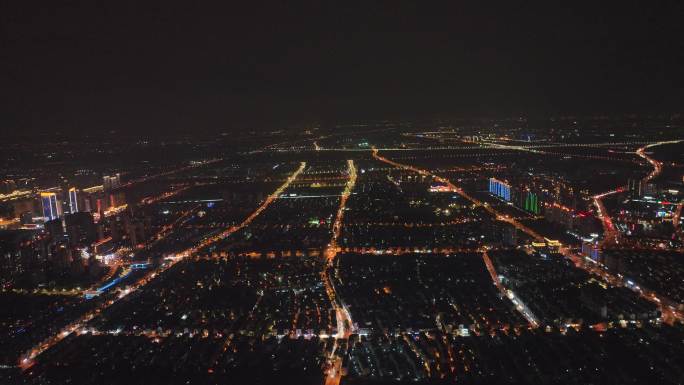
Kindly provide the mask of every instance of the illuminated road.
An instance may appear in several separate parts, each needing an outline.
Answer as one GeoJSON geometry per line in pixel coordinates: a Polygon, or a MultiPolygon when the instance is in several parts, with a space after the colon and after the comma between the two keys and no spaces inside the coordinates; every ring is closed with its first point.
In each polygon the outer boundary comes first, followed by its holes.
{"type": "Polygon", "coordinates": [[[664,144],[673,144],[682,142],[684,140],[681,139],[677,140],[670,140],[662,142],[651,143],[644,146],[636,150],[636,154],[644,159],[653,166],[653,169],[642,181],[647,182],[658,176],[663,170],[663,162],[658,161],[652,158],[645,153],[646,149],[652,147],[661,146],[664,144]]]}
{"type": "Polygon", "coordinates": [[[159,195],[154,197],[147,197],[142,199],[141,201],[141,205],[148,205],[174,196],[177,195],[182,192],[187,190],[192,186],[183,186],[181,187],[176,189],[159,195]]]}
{"type": "Polygon", "coordinates": [[[44,295],[55,296],[79,296],[83,295],[83,290],[77,289],[47,289],[45,288],[30,290],[18,288],[13,288],[9,289],[0,291],[1,293],[9,292],[17,294],[27,295],[32,294],[44,295]]]}
{"type": "Polygon", "coordinates": [[[603,238],[599,245],[601,248],[618,243],[618,232],[615,227],[609,214],[603,204],[603,198],[610,195],[621,193],[625,189],[620,188],[592,196],[593,203],[597,210],[597,215],[602,224],[603,230],[603,238]]]}
{"type": "Polygon", "coordinates": [[[488,271],[495,285],[502,295],[505,296],[511,300],[515,306],[516,310],[528,321],[530,327],[535,328],[539,326],[539,322],[528,307],[524,304],[522,300],[515,295],[511,290],[505,288],[501,282],[493,264],[486,250],[484,250],[482,254],[483,260],[488,271]]]}
{"type": "Polygon", "coordinates": [[[329,266],[331,266],[338,249],[337,242],[341,230],[344,213],[346,207],[346,203],[355,185],[357,177],[356,169],[353,160],[348,160],[348,179],[343,192],[341,195],[340,202],[332,230],[332,238],[325,252],[325,255],[329,266]]]}
{"type": "Polygon", "coordinates": [[[657,159],[652,158],[645,153],[646,149],[662,145],[669,144],[674,144],[682,142],[684,140],[673,140],[671,141],[664,141],[648,144],[638,149],[635,153],[642,158],[648,161],[652,165],[653,169],[643,180],[643,182],[648,182],[658,176],[662,171],[662,162],[655,160],[657,159]]]}
{"type": "Polygon", "coordinates": [[[223,159],[212,159],[206,161],[198,162],[171,170],[164,172],[147,176],[142,177],[135,179],[123,184],[116,189],[119,189],[129,187],[136,184],[145,182],[161,177],[175,174],[176,173],[211,164],[221,161],[223,159]]]}
{"type": "Polygon", "coordinates": [[[338,344],[338,339],[347,339],[354,331],[354,326],[349,312],[337,295],[334,284],[330,277],[329,272],[334,266],[335,258],[339,250],[337,242],[341,231],[346,203],[356,183],[357,173],[353,160],[348,160],[348,179],[341,197],[339,206],[332,229],[332,237],[324,253],[326,260],[321,276],[328,296],[332,305],[335,309],[337,325],[337,333],[332,351],[327,363],[326,376],[325,385],[336,385],[340,383],[342,374],[341,369],[341,359],[335,355],[338,344]]]}
{"type": "Polygon", "coordinates": [[[150,282],[184,258],[201,249],[223,239],[238,230],[246,226],[250,223],[274,201],[297,177],[304,170],[306,162],[301,162],[299,168],[273,193],[251,214],[241,223],[237,226],[233,226],[217,235],[202,241],[197,245],[186,250],[178,254],[173,258],[163,264],[157,269],[147,274],[138,281],[131,285],[125,290],[121,291],[117,296],[110,298],[100,304],[94,309],[84,314],[76,320],[64,327],[56,334],[44,340],[29,350],[19,358],[19,366],[22,370],[26,370],[33,366],[35,358],[58,343],[71,334],[81,328],[113,304],[133,292],[144,286],[150,282]]]}
{"type": "Polygon", "coordinates": [[[34,195],[34,191],[30,190],[15,190],[7,194],[0,194],[0,202],[5,202],[22,199],[28,198],[34,195]]]}
{"type": "Polygon", "coordinates": [[[421,248],[402,246],[391,246],[387,245],[382,249],[377,249],[373,247],[348,247],[342,248],[338,251],[369,255],[394,255],[417,254],[451,254],[464,253],[481,252],[480,248],[459,248],[445,247],[425,248],[421,248]]]}

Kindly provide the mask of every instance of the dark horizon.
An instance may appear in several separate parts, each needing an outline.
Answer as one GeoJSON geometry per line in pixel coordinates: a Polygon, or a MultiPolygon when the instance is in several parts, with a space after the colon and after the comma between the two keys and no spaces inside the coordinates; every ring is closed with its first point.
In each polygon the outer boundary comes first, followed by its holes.
{"type": "Polygon", "coordinates": [[[303,5],[279,4],[189,6],[179,3],[94,5],[89,3],[45,4],[38,6],[23,2],[4,5],[1,20],[3,32],[0,65],[3,86],[0,122],[3,131],[94,133],[112,131],[149,133],[240,130],[246,127],[280,127],[302,122],[365,119],[425,118],[435,116],[481,116],[577,114],[678,113],[684,100],[684,70],[681,66],[684,30],[678,19],[684,5],[675,2],[583,5],[443,5],[421,6],[404,1],[329,7],[312,2],[303,5]]]}

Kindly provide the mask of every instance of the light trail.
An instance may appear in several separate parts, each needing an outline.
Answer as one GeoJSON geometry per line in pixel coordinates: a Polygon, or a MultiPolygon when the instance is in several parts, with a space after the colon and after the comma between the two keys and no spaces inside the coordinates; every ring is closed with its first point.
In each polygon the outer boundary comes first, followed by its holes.
{"type": "MultiPolygon", "coordinates": [[[[482,222],[482,219],[478,218],[463,218],[446,221],[429,223],[421,222],[374,222],[370,221],[366,222],[361,221],[353,222],[348,222],[344,225],[348,227],[353,226],[359,226],[363,227],[367,226],[390,227],[422,228],[425,227],[442,227],[468,223],[473,223],[482,222]]],[[[530,220],[537,219],[543,219],[543,216],[534,216],[530,215],[528,216],[523,216],[517,217],[513,216],[509,216],[510,218],[519,219],[526,219],[530,220]]]]}
{"type": "Polygon", "coordinates": [[[284,195],[279,198],[281,199],[296,199],[317,198],[338,197],[342,196],[340,195],[342,194],[329,194],[325,195],[304,195],[290,196],[284,195]]]}
{"type": "Polygon", "coordinates": [[[345,188],[341,196],[339,205],[335,220],[333,224],[333,235],[328,247],[326,250],[325,255],[330,267],[338,250],[337,243],[342,225],[346,203],[355,185],[357,177],[356,169],[353,160],[348,160],[348,180],[345,186],[345,188]]]}
{"type": "Polygon", "coordinates": [[[354,331],[354,326],[349,311],[341,301],[337,295],[334,284],[329,276],[329,272],[333,267],[334,262],[339,249],[337,242],[341,231],[346,203],[356,183],[357,173],[353,160],[348,160],[348,179],[344,190],[340,199],[339,207],[333,224],[331,241],[324,252],[324,256],[326,260],[321,276],[323,282],[325,286],[326,292],[335,311],[337,324],[337,333],[333,347],[327,364],[325,385],[337,385],[340,383],[342,374],[341,369],[342,360],[334,355],[338,345],[338,339],[347,339],[354,331]]]}
{"type": "Polygon", "coordinates": [[[37,295],[60,296],[80,296],[83,294],[83,290],[77,289],[47,289],[43,288],[39,289],[31,290],[16,288],[9,289],[0,290],[0,293],[6,293],[8,292],[25,295],[32,295],[39,294],[37,295]]]}
{"type": "Polygon", "coordinates": [[[31,197],[34,193],[33,191],[29,190],[15,190],[7,194],[0,194],[0,202],[3,202],[15,200],[31,197]]]}
{"type": "Polygon", "coordinates": [[[653,166],[653,170],[643,179],[644,184],[645,183],[650,181],[659,175],[662,171],[663,163],[647,155],[645,152],[646,149],[662,145],[669,144],[674,144],[682,142],[684,140],[672,140],[670,141],[664,141],[648,144],[636,150],[636,154],[647,161],[653,166]]]}
{"type": "Polygon", "coordinates": [[[618,232],[616,229],[608,212],[603,204],[603,198],[610,195],[617,194],[623,191],[623,187],[603,193],[592,196],[593,203],[597,210],[597,215],[602,224],[603,230],[603,239],[600,243],[600,247],[603,248],[608,245],[618,243],[618,232]]]}
{"type": "Polygon", "coordinates": [[[42,341],[20,357],[18,366],[23,370],[26,370],[33,366],[36,357],[57,344],[92,320],[116,302],[146,285],[178,262],[199,250],[209,245],[224,239],[231,234],[241,229],[249,224],[275,200],[297,177],[304,170],[306,162],[301,162],[299,168],[274,192],[252,213],[239,225],[231,227],[217,235],[202,241],[197,245],[186,250],[176,255],[176,257],[163,264],[157,269],[152,271],[120,293],[118,296],[111,298],[101,303],[94,309],[86,313],[60,330],[57,334],[53,335],[42,341]]]}
{"type": "Polygon", "coordinates": [[[341,248],[340,251],[346,253],[351,253],[369,255],[394,255],[425,254],[438,254],[445,255],[463,253],[469,253],[480,252],[482,248],[463,248],[441,247],[432,248],[418,247],[420,248],[403,246],[386,246],[380,250],[373,247],[349,247],[341,248]]]}
{"type": "MultiPolygon", "coordinates": [[[[478,253],[482,251],[480,247],[467,248],[417,248],[389,246],[383,249],[355,247],[349,247],[339,248],[339,252],[344,253],[349,253],[380,256],[381,255],[394,255],[396,256],[422,254],[445,255],[444,256],[462,253],[478,253]]],[[[265,251],[261,250],[240,251],[237,255],[246,256],[259,257],[265,251]]],[[[204,255],[194,257],[200,260],[224,260],[229,257],[217,255],[204,255]]],[[[289,252],[283,252],[282,256],[305,256],[308,250],[292,250],[289,252]]],[[[266,254],[275,254],[275,251],[270,251],[266,254]]]]}

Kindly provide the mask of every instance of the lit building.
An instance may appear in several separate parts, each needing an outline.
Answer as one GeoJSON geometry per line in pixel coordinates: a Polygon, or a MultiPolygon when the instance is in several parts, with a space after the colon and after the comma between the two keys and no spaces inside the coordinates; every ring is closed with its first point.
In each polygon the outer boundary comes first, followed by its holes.
{"type": "Polygon", "coordinates": [[[56,193],[50,192],[42,192],[40,194],[43,212],[43,216],[45,219],[47,221],[59,218],[62,214],[61,210],[61,206],[58,201],[56,193]]]}
{"type": "Polygon", "coordinates": [[[631,198],[638,198],[638,197],[642,196],[642,185],[640,180],[634,179],[629,179],[628,182],[628,191],[631,198]]]}
{"type": "Polygon", "coordinates": [[[495,178],[489,178],[489,192],[507,201],[511,201],[511,186],[507,183],[501,181],[495,178]]]}
{"type": "Polygon", "coordinates": [[[582,247],[582,254],[583,254],[588,257],[597,262],[599,262],[601,256],[600,249],[597,242],[583,242],[582,247]]]}
{"type": "Polygon", "coordinates": [[[538,198],[536,194],[532,192],[528,192],[527,191],[526,196],[524,203],[524,209],[529,212],[536,214],[539,214],[541,210],[540,211],[540,206],[538,198]]]}
{"type": "Polygon", "coordinates": [[[630,197],[634,199],[653,194],[657,192],[657,187],[655,184],[646,182],[643,180],[633,179],[629,179],[627,187],[628,191],[630,197]]]}
{"type": "Polygon", "coordinates": [[[78,204],[78,198],[76,188],[70,188],[69,191],[69,203],[70,213],[75,213],[79,211],[78,204]]]}
{"type": "Polygon", "coordinates": [[[121,183],[120,182],[120,175],[118,172],[116,175],[110,176],[107,175],[103,177],[103,187],[105,191],[109,191],[116,188],[120,187],[121,183]]]}

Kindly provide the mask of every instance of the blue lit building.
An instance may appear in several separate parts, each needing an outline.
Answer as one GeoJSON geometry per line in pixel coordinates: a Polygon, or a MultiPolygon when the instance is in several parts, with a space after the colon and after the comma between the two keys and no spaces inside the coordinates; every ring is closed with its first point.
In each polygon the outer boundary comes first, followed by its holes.
{"type": "Polygon", "coordinates": [[[495,178],[489,178],[489,192],[507,201],[511,201],[511,187],[510,185],[495,178]]]}
{"type": "Polygon", "coordinates": [[[595,242],[583,242],[581,252],[586,256],[590,258],[596,262],[600,262],[601,256],[600,248],[599,248],[597,243],[595,242]]]}
{"type": "Polygon", "coordinates": [[[43,212],[43,216],[45,219],[47,221],[59,218],[61,215],[61,207],[58,202],[57,198],[56,193],[48,192],[42,192],[40,194],[43,212]]]}

